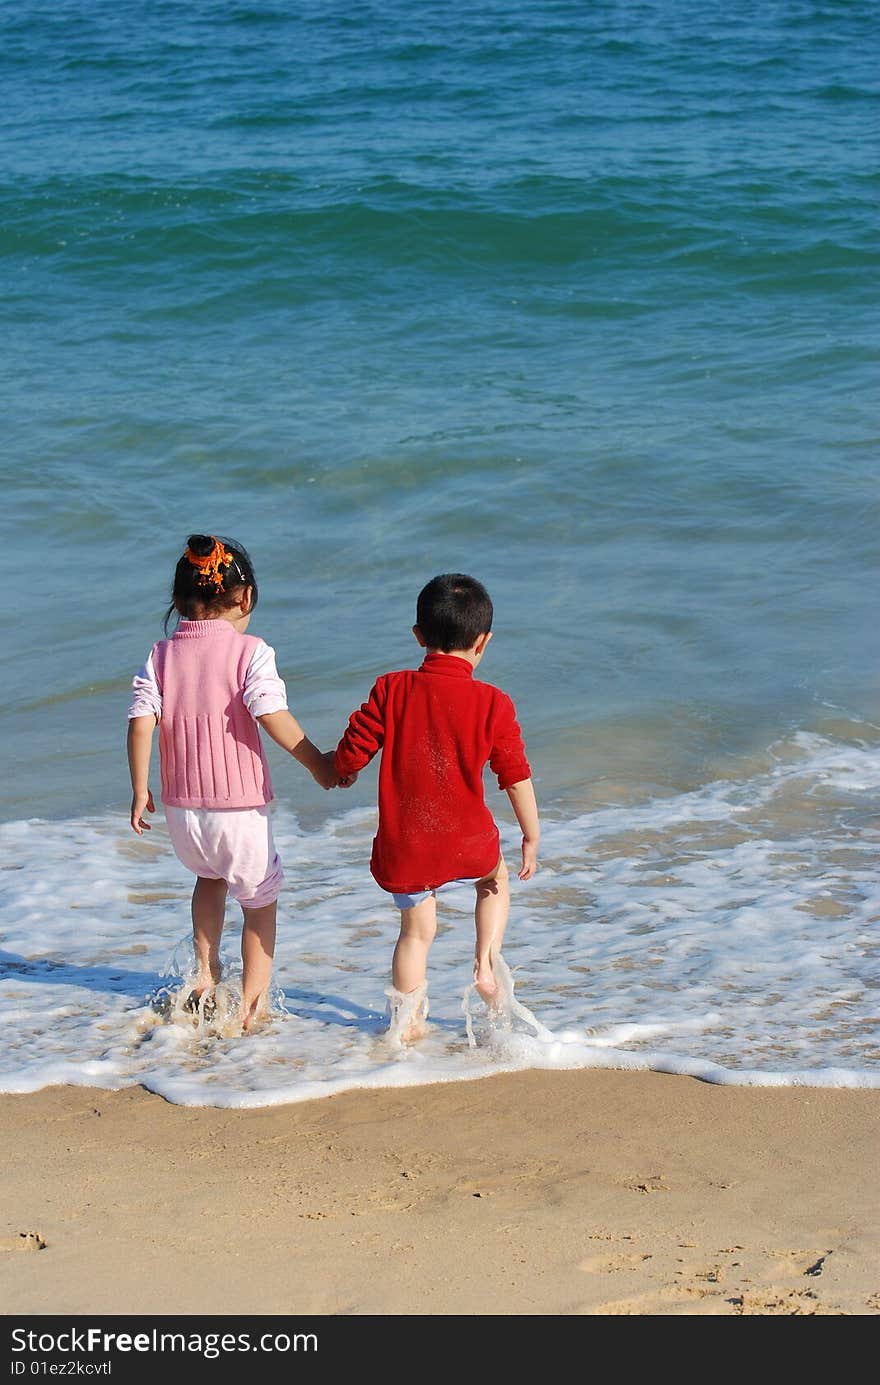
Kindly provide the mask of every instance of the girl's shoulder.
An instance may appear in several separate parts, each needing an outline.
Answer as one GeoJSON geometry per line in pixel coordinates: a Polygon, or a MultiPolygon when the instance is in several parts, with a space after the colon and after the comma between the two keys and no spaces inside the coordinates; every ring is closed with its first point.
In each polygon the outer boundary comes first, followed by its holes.
{"type": "Polygon", "coordinates": [[[268,644],[266,640],[260,636],[246,633],[236,635],[237,640],[241,641],[240,648],[250,655],[251,659],[257,658],[264,659],[274,659],[275,653],[274,647],[268,644]]]}

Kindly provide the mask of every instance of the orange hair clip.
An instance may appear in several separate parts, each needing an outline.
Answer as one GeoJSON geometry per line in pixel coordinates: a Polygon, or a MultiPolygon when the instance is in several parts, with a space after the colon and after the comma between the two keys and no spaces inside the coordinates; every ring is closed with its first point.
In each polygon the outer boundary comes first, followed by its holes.
{"type": "Polygon", "coordinates": [[[196,583],[204,586],[211,585],[217,593],[223,588],[224,574],[220,569],[227,568],[234,562],[233,556],[215,537],[213,550],[207,555],[200,556],[193,553],[188,546],[183,557],[200,572],[196,583]]]}

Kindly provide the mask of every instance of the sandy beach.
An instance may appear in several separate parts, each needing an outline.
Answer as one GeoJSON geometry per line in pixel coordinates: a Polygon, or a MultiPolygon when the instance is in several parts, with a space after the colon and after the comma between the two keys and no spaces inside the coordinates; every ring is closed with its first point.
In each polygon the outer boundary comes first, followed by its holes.
{"type": "Polygon", "coordinates": [[[606,1071],[524,1072],[483,1080],[390,1091],[354,1091],[326,1100],[246,1111],[176,1107],[138,1088],[112,1092],[67,1087],[2,1098],[3,1199],[0,1226],[0,1298],[3,1313],[348,1314],[663,1314],[873,1314],[880,1310],[876,1176],[880,1093],[868,1090],[754,1089],[713,1086],[683,1077],[606,1071]]]}

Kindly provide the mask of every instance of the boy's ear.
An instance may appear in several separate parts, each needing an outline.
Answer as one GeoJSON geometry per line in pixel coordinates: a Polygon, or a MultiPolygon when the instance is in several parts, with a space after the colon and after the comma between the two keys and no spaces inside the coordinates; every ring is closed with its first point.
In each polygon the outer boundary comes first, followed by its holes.
{"type": "Polygon", "coordinates": [[[412,631],[417,642],[423,649],[427,647],[426,641],[418,625],[413,625],[412,631]]]}
{"type": "Polygon", "coordinates": [[[492,637],[492,632],[486,632],[479,636],[474,647],[474,651],[478,656],[482,654],[492,637]]]}

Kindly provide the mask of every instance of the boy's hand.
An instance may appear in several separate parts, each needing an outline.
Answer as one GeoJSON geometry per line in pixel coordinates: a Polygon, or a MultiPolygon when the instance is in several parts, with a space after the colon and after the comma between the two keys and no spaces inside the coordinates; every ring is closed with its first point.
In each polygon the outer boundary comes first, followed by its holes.
{"type": "Polygon", "coordinates": [[[522,867],[518,874],[519,879],[525,881],[532,877],[537,869],[537,854],[540,835],[540,825],[533,784],[530,778],[508,786],[507,791],[522,833],[522,867]]]}
{"type": "Polygon", "coordinates": [[[337,779],[337,787],[342,788],[349,788],[358,780],[358,772],[352,772],[345,776],[337,779]]]}
{"type": "Polygon", "coordinates": [[[147,789],[146,793],[134,793],[132,800],[130,821],[133,831],[138,835],[142,835],[144,830],[151,831],[151,826],[143,817],[144,812],[155,813],[155,808],[151,792],[147,789]]]}
{"type": "Polygon", "coordinates": [[[538,842],[524,837],[522,843],[522,868],[517,875],[520,880],[524,881],[535,875],[537,868],[537,860],[538,842]]]}

